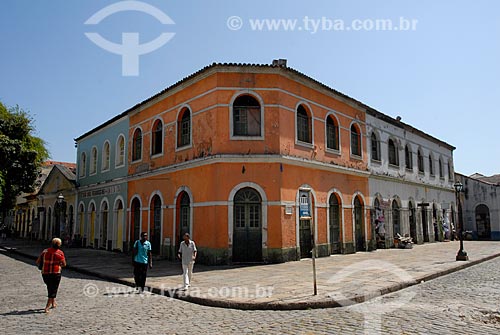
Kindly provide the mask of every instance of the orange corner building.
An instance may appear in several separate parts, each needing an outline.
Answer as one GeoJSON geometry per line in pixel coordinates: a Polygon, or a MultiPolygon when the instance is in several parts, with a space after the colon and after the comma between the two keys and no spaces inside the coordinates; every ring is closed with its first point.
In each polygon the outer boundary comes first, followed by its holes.
{"type": "Polygon", "coordinates": [[[128,219],[127,232],[129,241],[134,241],[141,231],[149,231],[154,253],[169,258],[174,258],[182,235],[188,231],[198,245],[200,262],[215,264],[234,262],[280,262],[310,257],[314,237],[318,256],[371,250],[375,245],[370,220],[368,178],[365,118],[366,106],[286,66],[286,60],[278,60],[271,65],[215,64],[208,66],[139,104],[129,110],[128,219]],[[309,219],[302,219],[299,211],[302,196],[309,205],[309,219]]]}

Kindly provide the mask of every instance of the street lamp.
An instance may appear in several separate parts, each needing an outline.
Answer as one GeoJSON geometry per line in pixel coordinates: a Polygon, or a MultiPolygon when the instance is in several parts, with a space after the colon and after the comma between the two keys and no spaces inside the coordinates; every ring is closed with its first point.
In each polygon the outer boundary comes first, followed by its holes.
{"type": "Polygon", "coordinates": [[[64,225],[65,208],[64,197],[62,193],[60,193],[57,198],[58,208],[58,219],[57,223],[58,223],[55,228],[55,232],[54,232],[56,237],[61,237],[61,225],[64,225]]]}
{"type": "Polygon", "coordinates": [[[459,228],[459,232],[460,248],[456,256],[456,261],[466,261],[469,259],[466,251],[464,250],[463,245],[463,221],[461,213],[460,196],[460,194],[463,190],[463,185],[460,181],[456,181],[454,185],[454,186],[456,193],[457,209],[459,228]]]}

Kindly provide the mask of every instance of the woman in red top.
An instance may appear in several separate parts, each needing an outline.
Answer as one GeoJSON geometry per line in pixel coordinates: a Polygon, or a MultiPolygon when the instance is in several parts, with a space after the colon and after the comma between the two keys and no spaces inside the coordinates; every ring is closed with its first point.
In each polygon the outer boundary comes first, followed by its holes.
{"type": "Polygon", "coordinates": [[[48,313],[50,308],[55,308],[57,305],[55,300],[60,282],[61,278],[61,273],[62,267],[66,267],[66,263],[64,253],[60,249],[62,242],[60,238],[53,238],[51,248],[45,249],[38,258],[36,262],[41,267],[43,280],[47,287],[48,295],[48,300],[45,308],[45,312],[48,313]]]}

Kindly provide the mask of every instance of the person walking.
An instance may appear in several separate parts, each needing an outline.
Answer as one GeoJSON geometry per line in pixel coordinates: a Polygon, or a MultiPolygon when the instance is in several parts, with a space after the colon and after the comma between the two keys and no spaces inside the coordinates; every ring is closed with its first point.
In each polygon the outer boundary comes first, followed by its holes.
{"type": "Polygon", "coordinates": [[[147,274],[148,264],[150,269],[152,268],[152,256],[151,251],[152,249],[151,244],[148,240],[148,234],[142,231],[140,240],[136,240],[133,247],[133,257],[134,275],[135,285],[139,292],[143,292],[144,291],[147,274]]]}
{"type": "Polygon", "coordinates": [[[191,283],[193,268],[196,259],[197,253],[197,249],[194,241],[190,240],[190,235],[186,232],[183,237],[183,242],[181,242],[178,253],[178,257],[182,262],[183,276],[184,288],[185,290],[189,288],[191,283]]]}
{"type": "Polygon", "coordinates": [[[56,298],[61,278],[62,267],[66,266],[65,254],[60,249],[62,242],[60,238],[54,238],[51,243],[51,247],[42,251],[36,262],[41,270],[43,280],[47,287],[48,297],[45,309],[45,313],[49,313],[50,308],[56,308],[56,298]]]}

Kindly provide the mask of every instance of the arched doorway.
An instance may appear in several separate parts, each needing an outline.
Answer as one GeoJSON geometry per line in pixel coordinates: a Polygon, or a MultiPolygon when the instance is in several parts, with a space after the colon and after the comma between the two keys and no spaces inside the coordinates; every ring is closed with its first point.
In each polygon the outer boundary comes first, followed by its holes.
{"type": "Polygon", "coordinates": [[[260,262],[262,258],[262,203],[260,195],[256,190],[247,187],[240,190],[234,195],[234,211],[232,255],[233,262],[260,262]]]}
{"type": "Polygon", "coordinates": [[[89,223],[90,221],[90,226],[89,245],[95,247],[96,247],[95,230],[95,229],[96,209],[94,203],[91,203],[90,206],[89,214],[90,216],[89,223]]]}
{"type": "Polygon", "coordinates": [[[491,239],[491,230],[490,217],[489,208],[485,205],[482,204],[477,206],[475,210],[476,224],[478,239],[491,239]]]}
{"type": "Polygon", "coordinates": [[[46,240],[46,226],[47,226],[46,222],[46,218],[47,214],[45,208],[41,208],[41,211],[39,211],[40,220],[41,224],[40,239],[41,240],[46,240]]]}
{"type": "Polygon", "coordinates": [[[107,239],[108,221],[109,209],[107,201],[104,201],[101,205],[101,212],[100,237],[99,235],[100,240],[100,244],[99,247],[103,249],[107,249],[107,243],[108,237],[107,239]]]}
{"type": "Polygon", "coordinates": [[[141,213],[140,202],[138,198],[134,198],[132,202],[131,209],[132,226],[133,228],[131,239],[130,241],[132,246],[135,241],[139,239],[140,232],[141,228],[141,213]]]}
{"type": "Polygon", "coordinates": [[[52,215],[52,209],[50,206],[48,210],[47,221],[48,221],[47,226],[46,238],[47,240],[51,240],[53,236],[52,235],[52,224],[53,220],[52,215]]]}
{"type": "Polygon", "coordinates": [[[78,242],[78,246],[86,246],[86,240],[85,231],[86,233],[85,224],[85,219],[84,215],[85,215],[84,205],[80,204],[78,208],[78,225],[79,223],[78,235],[76,238],[78,242]]]}
{"type": "Polygon", "coordinates": [[[364,218],[364,207],[359,195],[354,198],[354,216],[355,242],[354,240],[355,246],[355,251],[363,251],[367,249],[365,249],[364,218]]]}
{"type": "Polygon", "coordinates": [[[116,230],[116,248],[120,250],[123,250],[123,230],[124,214],[124,210],[123,203],[121,199],[117,199],[115,203],[115,212],[116,218],[115,222],[116,226],[115,232],[116,230]]]}
{"type": "Polygon", "coordinates": [[[36,238],[37,236],[39,227],[37,225],[35,208],[32,208],[31,215],[31,221],[30,234],[31,238],[36,238]]]}
{"type": "MultiPolygon", "coordinates": [[[[307,258],[312,256],[311,252],[312,250],[312,241],[314,237],[312,235],[312,226],[311,228],[312,217],[307,219],[299,219],[299,236],[300,258],[307,258]]],[[[310,204],[310,196],[309,192],[305,192],[299,191],[299,207],[303,204],[310,204]]],[[[308,214],[311,216],[311,213],[308,214]]]]}
{"type": "Polygon", "coordinates": [[[439,241],[439,231],[437,217],[437,208],[435,203],[433,203],[432,210],[432,220],[434,236],[434,240],[435,242],[439,241]]]}
{"type": "Polygon", "coordinates": [[[414,243],[417,243],[417,237],[416,218],[416,213],[415,208],[412,202],[410,201],[408,204],[409,215],[410,235],[414,243]]]}
{"type": "Polygon", "coordinates": [[[157,194],[151,199],[150,210],[151,215],[150,218],[151,222],[150,223],[150,227],[152,227],[151,235],[150,239],[152,244],[152,253],[156,255],[160,255],[161,245],[161,209],[162,203],[160,198],[157,194]]]}
{"type": "MultiPolygon", "coordinates": [[[[401,236],[401,229],[400,220],[401,222],[400,215],[400,208],[398,202],[395,200],[393,200],[392,205],[392,214],[393,234],[393,238],[395,238],[400,234],[401,236]]],[[[391,240],[391,244],[392,246],[392,242],[391,240]]]]}
{"type": "Polygon", "coordinates": [[[429,236],[428,219],[428,210],[427,203],[422,203],[421,206],[421,219],[424,242],[429,242],[430,240],[429,236]]]}
{"type": "Polygon", "coordinates": [[[341,239],[340,208],[341,208],[339,199],[336,194],[331,194],[329,201],[329,218],[330,240],[331,254],[336,254],[341,253],[341,239]]]}
{"type": "Polygon", "coordinates": [[[179,194],[178,199],[178,210],[179,216],[178,214],[177,230],[178,234],[177,235],[177,245],[179,245],[182,240],[185,233],[191,234],[190,227],[191,217],[191,205],[190,207],[191,200],[187,192],[184,191],[179,194]]]}

